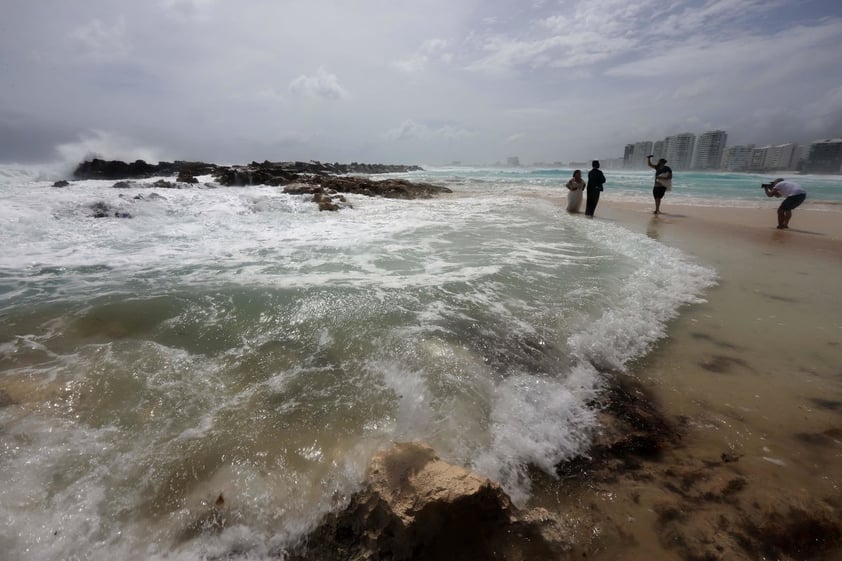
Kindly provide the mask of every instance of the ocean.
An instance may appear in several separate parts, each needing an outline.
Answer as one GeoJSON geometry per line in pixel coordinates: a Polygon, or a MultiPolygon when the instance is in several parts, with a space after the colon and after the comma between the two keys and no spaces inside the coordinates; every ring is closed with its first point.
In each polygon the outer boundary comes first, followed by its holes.
{"type": "MultiPolygon", "coordinates": [[[[609,221],[566,214],[562,201],[570,170],[438,168],[396,176],[449,186],[455,193],[431,200],[394,200],[348,195],[349,209],[322,213],[307,197],[287,195],[275,186],[218,187],[207,176],[197,185],[161,190],[149,179],[119,190],[112,181],[76,181],[56,189],[50,171],[8,166],[0,169],[0,462],[0,548],[10,560],[260,558],[276,555],[360,487],[369,458],[395,441],[425,440],[444,458],[499,481],[519,505],[530,502],[530,466],[553,474],[555,464],[585,451],[596,423],[592,402],[609,372],[622,372],[669,334],[670,322],[716,283],[716,271],[685,254],[609,221]],[[221,494],[229,522],[218,532],[201,531],[203,517],[221,494]],[[93,218],[95,206],[101,203],[129,218],[93,218]]],[[[770,220],[775,208],[759,187],[773,176],[677,173],[669,200],[701,205],[769,206],[770,220]]],[[[651,200],[651,173],[605,170],[608,181],[602,200],[651,200]]],[[[798,176],[815,208],[842,202],[842,177],[798,176]]]]}

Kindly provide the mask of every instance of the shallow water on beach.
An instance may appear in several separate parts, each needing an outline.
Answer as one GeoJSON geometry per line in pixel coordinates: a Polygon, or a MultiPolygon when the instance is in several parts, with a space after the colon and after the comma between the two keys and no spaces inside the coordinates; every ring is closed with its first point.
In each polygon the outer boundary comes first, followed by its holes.
{"type": "MultiPolygon", "coordinates": [[[[669,350],[677,352],[670,376],[661,376],[658,370],[650,374],[664,390],[682,395],[685,399],[668,399],[666,407],[704,420],[721,433],[732,448],[758,464],[758,471],[792,489],[839,491],[842,480],[842,433],[838,433],[842,401],[842,304],[838,280],[842,274],[842,261],[778,249],[733,251],[718,247],[710,259],[728,280],[709,292],[710,299],[673,324],[671,331],[678,338],[695,341],[695,345],[669,350]]],[[[644,360],[658,360],[658,352],[644,360]]]]}
{"type": "Polygon", "coordinates": [[[419,202],[348,197],[353,206],[338,213],[319,213],[313,202],[268,187],[155,189],[148,180],[128,189],[114,189],[111,182],[85,181],[58,190],[42,179],[8,174],[0,192],[0,233],[11,249],[0,256],[0,464],[7,481],[0,491],[0,549],[19,559],[191,558],[237,554],[257,558],[276,554],[357,488],[371,454],[399,440],[426,439],[445,458],[499,480],[520,504],[530,497],[530,465],[545,471],[586,447],[596,414],[588,403],[603,382],[599,369],[619,370],[648,351],[685,304],[697,302],[716,275],[681,252],[606,221],[587,221],[547,202],[548,188],[512,182],[491,189],[473,182],[452,196],[419,202]],[[220,532],[206,531],[207,512],[221,494],[230,523],[220,532]],[[100,202],[133,218],[93,218],[91,206],[100,202]]]}
{"type": "MultiPolygon", "coordinates": [[[[603,485],[573,497],[555,496],[571,488],[547,486],[549,494],[536,502],[563,510],[565,501],[594,501],[603,515],[598,525],[613,535],[602,544],[599,559],[634,558],[669,560],[681,558],[659,513],[669,504],[690,504],[680,494],[694,495],[689,476],[696,477],[714,490],[736,480],[743,486],[733,504],[725,504],[718,495],[687,508],[681,523],[684,536],[698,535],[700,540],[724,533],[725,519],[739,529],[742,516],[776,513],[782,520],[793,508],[811,511],[821,505],[838,505],[842,491],[842,303],[838,280],[842,275],[839,253],[799,250],[786,236],[807,236],[811,233],[783,233],[770,228],[752,239],[735,239],[731,231],[677,226],[683,218],[677,212],[662,219],[628,220],[628,226],[693,254],[718,271],[721,281],[706,292],[707,301],[691,307],[669,324],[669,336],[658,343],[652,352],[631,363],[629,373],[646,385],[668,419],[685,426],[681,444],[674,450],[668,450],[654,471],[655,483],[635,482],[603,485]],[[665,491],[664,486],[675,481],[686,483],[689,488],[665,491]],[[658,480],[668,474],[675,479],[658,480]]],[[[802,213],[799,224],[809,230],[809,221],[802,213]]],[[[648,213],[648,207],[633,212],[648,213]]]]}

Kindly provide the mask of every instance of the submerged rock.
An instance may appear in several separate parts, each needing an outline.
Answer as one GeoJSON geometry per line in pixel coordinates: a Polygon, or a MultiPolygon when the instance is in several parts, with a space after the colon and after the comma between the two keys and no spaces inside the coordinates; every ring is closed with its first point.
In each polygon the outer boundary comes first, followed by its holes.
{"type": "Polygon", "coordinates": [[[93,212],[92,217],[97,218],[115,217],[118,218],[132,218],[132,214],[115,210],[102,200],[91,205],[90,208],[93,212]]]}
{"type": "Polygon", "coordinates": [[[288,557],[291,561],[318,560],[362,560],[389,559],[394,561],[447,559],[457,561],[552,559],[571,549],[569,534],[560,521],[543,509],[521,510],[515,507],[498,484],[464,468],[442,461],[427,444],[414,442],[396,444],[394,448],[374,457],[368,469],[367,487],[352,497],[348,505],[340,512],[329,514],[310,535],[306,543],[288,557]]]}

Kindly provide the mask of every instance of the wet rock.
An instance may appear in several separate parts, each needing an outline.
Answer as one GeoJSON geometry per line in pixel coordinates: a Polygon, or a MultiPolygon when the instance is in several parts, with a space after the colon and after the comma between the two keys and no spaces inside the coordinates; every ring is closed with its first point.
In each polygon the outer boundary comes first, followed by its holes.
{"type": "Polygon", "coordinates": [[[325,189],[331,189],[339,193],[350,193],[368,196],[379,196],[387,198],[398,198],[405,199],[428,198],[452,192],[449,188],[426,183],[415,183],[401,179],[390,179],[378,181],[363,177],[314,176],[302,179],[303,182],[318,185],[325,189]]]}
{"type": "Polygon", "coordinates": [[[706,361],[699,364],[705,370],[716,373],[730,373],[733,367],[735,366],[747,368],[749,366],[745,361],[740,358],[722,355],[715,355],[706,361]]]}
{"type": "Polygon", "coordinates": [[[742,532],[738,536],[744,549],[749,552],[762,552],[766,558],[778,559],[784,556],[797,559],[809,559],[839,547],[842,543],[842,526],[839,519],[839,514],[815,504],[811,509],[791,508],[786,513],[772,512],[758,520],[748,520],[744,522],[742,532]]]}
{"type": "Polygon", "coordinates": [[[215,175],[221,185],[282,185],[295,180],[299,175],[306,174],[331,175],[355,173],[366,174],[400,173],[423,170],[419,166],[409,165],[366,164],[354,162],[350,164],[328,164],[317,161],[301,162],[253,162],[244,166],[223,166],[202,162],[179,161],[150,164],[142,160],[130,163],[114,160],[108,161],[95,158],[80,163],[74,171],[73,176],[78,179],[134,179],[178,175],[186,178],[202,175],[215,175]]]}
{"type": "Polygon", "coordinates": [[[176,182],[183,183],[194,184],[198,183],[198,179],[191,172],[187,170],[180,170],[176,182]]]}
{"type": "Polygon", "coordinates": [[[679,429],[658,411],[650,393],[636,379],[623,375],[615,375],[600,397],[599,427],[593,437],[591,446],[587,454],[562,462],[555,467],[559,476],[567,478],[594,475],[594,471],[601,471],[603,477],[615,477],[619,472],[640,469],[640,459],[656,460],[664,449],[676,445],[680,439],[679,429]]]}
{"type": "Polygon", "coordinates": [[[134,182],[128,181],[118,181],[112,185],[112,188],[123,189],[134,187],[136,185],[134,182]]]}
{"type": "Polygon", "coordinates": [[[0,408],[17,404],[12,398],[6,390],[0,389],[0,408]]]}
{"type": "Polygon", "coordinates": [[[54,182],[52,186],[57,188],[61,188],[69,186],[69,182],[65,180],[61,180],[54,182]]]}
{"type": "Polygon", "coordinates": [[[132,218],[132,214],[125,212],[117,211],[112,208],[106,203],[102,201],[91,204],[90,208],[93,212],[92,217],[97,218],[115,217],[118,218],[132,218]]]}
{"type": "Polygon", "coordinates": [[[220,533],[228,524],[230,519],[230,515],[226,509],[223,494],[219,494],[215,501],[205,504],[206,510],[183,530],[178,537],[178,541],[183,542],[191,540],[201,535],[220,533]]]}
{"type": "Polygon", "coordinates": [[[332,560],[356,560],[387,559],[395,561],[448,559],[458,561],[553,559],[572,549],[568,532],[561,522],[542,509],[522,511],[513,506],[509,498],[497,484],[468,470],[442,461],[429,446],[421,443],[400,443],[390,450],[375,457],[369,467],[366,488],[353,496],[344,510],[328,515],[309,537],[306,543],[287,557],[292,561],[309,559],[332,560]]]}
{"type": "Polygon", "coordinates": [[[157,200],[167,200],[165,197],[154,192],[150,192],[148,195],[138,194],[133,197],[134,200],[148,201],[157,200]]]}
{"type": "Polygon", "coordinates": [[[827,410],[834,411],[842,410],[842,401],[825,399],[826,398],[810,398],[810,401],[817,407],[821,409],[827,410]]]}

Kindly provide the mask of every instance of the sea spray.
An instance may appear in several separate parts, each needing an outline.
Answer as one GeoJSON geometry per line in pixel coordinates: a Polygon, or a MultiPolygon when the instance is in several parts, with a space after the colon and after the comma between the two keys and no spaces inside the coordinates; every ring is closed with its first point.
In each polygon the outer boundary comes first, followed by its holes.
{"type": "Polygon", "coordinates": [[[608,223],[568,215],[554,202],[551,188],[510,178],[494,187],[468,179],[455,195],[426,201],[397,201],[349,195],[353,209],[321,214],[309,200],[266,187],[220,188],[202,184],[158,191],[149,179],[127,189],[112,189],[111,182],[81,181],[59,189],[44,181],[3,183],[0,230],[12,250],[0,255],[0,389],[8,396],[0,410],[1,466],[9,481],[0,492],[0,516],[9,521],[0,548],[21,559],[195,558],[240,552],[257,559],[302,534],[323,513],[336,507],[359,486],[370,455],[397,440],[426,439],[445,458],[495,476],[519,502],[529,497],[528,464],[547,470],[586,447],[596,413],[586,405],[603,383],[597,368],[619,368],[652,346],[682,304],[696,301],[714,276],[680,253],[608,223]],[[196,532],[220,493],[225,497],[226,527],[196,532]],[[130,213],[132,218],[93,218],[89,206],[98,200],[130,213]]]}

